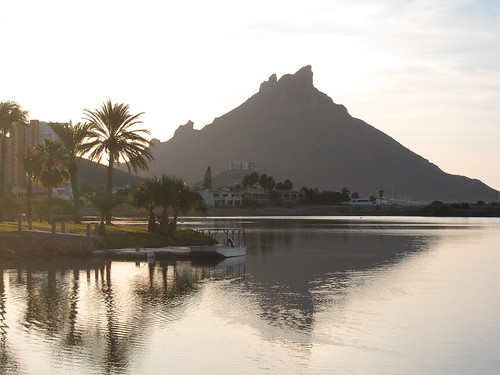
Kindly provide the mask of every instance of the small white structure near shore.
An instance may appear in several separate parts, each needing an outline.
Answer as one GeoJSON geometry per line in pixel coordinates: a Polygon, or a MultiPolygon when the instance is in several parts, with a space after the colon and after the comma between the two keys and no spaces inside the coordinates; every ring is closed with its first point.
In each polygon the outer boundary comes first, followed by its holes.
{"type": "Polygon", "coordinates": [[[377,198],[373,199],[369,198],[350,198],[352,199],[348,202],[344,202],[341,204],[345,205],[358,206],[367,206],[380,205],[389,204],[387,203],[389,202],[382,198],[377,198]]]}
{"type": "Polygon", "coordinates": [[[377,203],[369,198],[351,198],[351,200],[347,202],[346,202],[341,203],[345,205],[358,206],[372,206],[376,204],[377,203]]]}
{"type": "Polygon", "coordinates": [[[204,189],[199,191],[200,194],[204,201],[208,206],[215,207],[238,207],[242,205],[242,197],[239,192],[231,191],[228,189],[204,189]]]}

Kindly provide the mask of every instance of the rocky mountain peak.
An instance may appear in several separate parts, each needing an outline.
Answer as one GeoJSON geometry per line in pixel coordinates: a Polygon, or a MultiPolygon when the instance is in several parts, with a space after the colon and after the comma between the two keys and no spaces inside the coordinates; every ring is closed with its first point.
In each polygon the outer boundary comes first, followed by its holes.
{"type": "Polygon", "coordinates": [[[173,137],[180,136],[191,133],[194,129],[194,124],[190,119],[186,124],[182,125],[179,126],[176,130],[173,137]]]}
{"type": "Polygon", "coordinates": [[[276,89],[280,89],[297,91],[306,90],[308,91],[315,86],[313,86],[313,74],[311,65],[307,65],[299,70],[294,74],[287,74],[283,76],[278,80],[276,74],[272,74],[267,81],[264,81],[260,86],[259,92],[270,92],[276,89]]]}
{"type": "Polygon", "coordinates": [[[265,81],[260,85],[259,92],[263,92],[270,91],[274,88],[277,82],[277,78],[276,74],[272,74],[267,81],[265,81]]]}

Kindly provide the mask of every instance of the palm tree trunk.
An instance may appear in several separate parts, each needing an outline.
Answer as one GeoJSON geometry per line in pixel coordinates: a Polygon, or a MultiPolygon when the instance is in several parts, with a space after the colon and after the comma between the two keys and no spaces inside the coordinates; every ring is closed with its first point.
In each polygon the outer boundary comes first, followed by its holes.
{"type": "Polygon", "coordinates": [[[28,176],[27,191],[27,219],[29,224],[32,220],[32,190],[33,186],[32,177],[30,176],[28,176]]]}
{"type": "Polygon", "coordinates": [[[168,230],[167,237],[169,238],[173,238],[175,235],[177,227],[177,221],[173,220],[171,220],[168,224],[168,230]]]}
{"type": "Polygon", "coordinates": [[[156,224],[155,215],[153,207],[149,207],[148,222],[148,232],[156,232],[156,224]]]}
{"type": "Polygon", "coordinates": [[[168,237],[172,237],[175,235],[177,227],[177,220],[180,212],[180,208],[178,208],[174,210],[173,217],[169,224],[168,225],[168,237]]]}
{"type": "Polygon", "coordinates": [[[48,207],[47,216],[48,222],[50,225],[53,221],[52,204],[52,187],[50,186],[47,188],[48,192],[48,207]]]}
{"type": "MultiPolygon", "coordinates": [[[[106,196],[110,199],[111,199],[113,191],[113,170],[114,162],[113,155],[110,155],[110,157],[108,165],[108,169],[106,191],[106,196]]],[[[109,225],[111,224],[112,213],[112,209],[110,207],[109,209],[106,213],[106,224],[109,225]]]]}
{"type": "Polygon", "coordinates": [[[77,168],[75,160],[71,160],[69,170],[71,181],[72,191],[73,195],[74,215],[74,223],[81,223],[80,212],[80,198],[77,173],[77,168]]]}
{"type": "Polygon", "coordinates": [[[5,203],[6,181],[6,177],[5,179],[7,169],[6,154],[7,153],[6,146],[6,135],[2,134],[2,141],[0,147],[1,147],[0,152],[0,222],[4,221],[4,207],[5,203]]]}
{"type": "Polygon", "coordinates": [[[163,208],[161,216],[160,225],[160,233],[162,233],[168,235],[168,224],[169,220],[168,211],[168,206],[165,205],[163,208]]]}

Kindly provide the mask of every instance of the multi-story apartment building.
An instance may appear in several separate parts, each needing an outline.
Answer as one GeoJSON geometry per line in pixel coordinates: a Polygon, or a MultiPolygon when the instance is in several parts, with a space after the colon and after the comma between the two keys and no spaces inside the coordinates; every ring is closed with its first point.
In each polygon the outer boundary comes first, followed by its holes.
{"type": "Polygon", "coordinates": [[[38,120],[31,120],[28,126],[16,126],[10,133],[8,141],[8,156],[7,161],[8,165],[7,174],[7,183],[12,187],[18,187],[25,186],[25,173],[18,158],[19,153],[25,152],[26,150],[44,142],[44,139],[49,138],[57,140],[58,138],[50,126],[48,122],[42,122],[38,120]]]}
{"type": "Polygon", "coordinates": [[[255,163],[253,162],[231,162],[229,165],[229,169],[232,170],[242,170],[255,171],[255,163]]]}

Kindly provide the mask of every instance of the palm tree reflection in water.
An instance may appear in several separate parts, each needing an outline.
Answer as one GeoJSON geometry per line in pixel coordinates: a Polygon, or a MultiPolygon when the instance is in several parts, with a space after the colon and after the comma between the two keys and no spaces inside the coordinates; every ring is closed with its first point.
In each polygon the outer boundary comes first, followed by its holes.
{"type": "Polygon", "coordinates": [[[7,339],[8,327],[6,323],[6,300],[4,280],[4,270],[0,267],[0,370],[4,369],[13,373],[17,373],[19,370],[19,366],[18,362],[8,344],[7,339]]]}
{"type": "MultiPolygon", "coordinates": [[[[62,363],[71,363],[76,360],[88,367],[103,373],[125,373],[129,367],[131,360],[139,355],[150,335],[154,324],[171,322],[177,316],[184,314],[186,304],[182,301],[198,291],[200,279],[213,276],[215,271],[202,267],[191,267],[191,262],[138,263],[137,268],[148,267],[147,278],[142,278],[142,270],[125,285],[113,279],[113,268],[123,266],[110,261],[91,263],[72,265],[54,262],[46,265],[25,265],[21,268],[2,271],[3,276],[11,277],[11,285],[18,289],[26,288],[24,306],[20,311],[19,320],[27,341],[34,335],[41,337],[43,342],[50,347],[46,349],[50,353],[57,352],[59,356],[69,357],[56,359],[62,363]]],[[[2,368],[16,370],[18,366],[7,344],[10,334],[6,322],[7,299],[2,276],[0,285],[0,322],[1,348],[0,361],[2,368]]]]}

